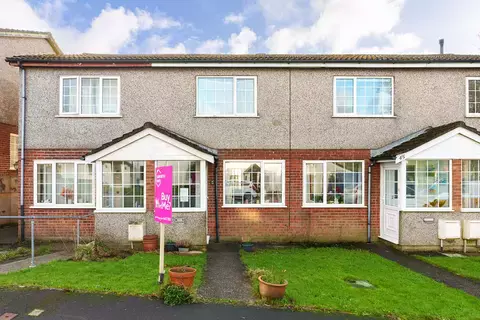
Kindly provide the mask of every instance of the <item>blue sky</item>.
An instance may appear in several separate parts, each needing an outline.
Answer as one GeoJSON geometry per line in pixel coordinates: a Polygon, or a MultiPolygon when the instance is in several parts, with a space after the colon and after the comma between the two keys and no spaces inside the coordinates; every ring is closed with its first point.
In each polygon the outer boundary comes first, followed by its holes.
{"type": "Polygon", "coordinates": [[[480,37],[479,0],[127,0],[0,0],[0,27],[33,30],[50,31],[65,53],[91,52],[108,53],[347,53],[355,52],[370,53],[438,53],[438,38],[445,38],[446,52],[480,54],[480,37]]]}

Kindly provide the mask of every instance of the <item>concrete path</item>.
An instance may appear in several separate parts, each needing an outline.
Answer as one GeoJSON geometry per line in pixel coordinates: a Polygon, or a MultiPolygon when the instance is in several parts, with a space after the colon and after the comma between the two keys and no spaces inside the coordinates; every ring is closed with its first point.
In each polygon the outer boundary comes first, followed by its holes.
{"type": "Polygon", "coordinates": [[[199,295],[206,298],[222,299],[237,300],[245,302],[253,301],[252,290],[250,282],[246,274],[245,268],[240,259],[239,253],[240,245],[235,243],[213,243],[208,246],[207,257],[207,265],[206,267],[203,286],[199,290],[199,295]]]}
{"type": "Polygon", "coordinates": [[[377,254],[385,258],[395,262],[416,272],[422,274],[446,285],[463,291],[480,299],[480,281],[477,281],[460,276],[415,258],[410,255],[390,247],[382,243],[376,243],[374,244],[359,244],[358,246],[361,248],[377,254]]]}
{"type": "Polygon", "coordinates": [[[185,305],[173,307],[165,306],[161,301],[144,298],[134,297],[92,294],[65,293],[61,291],[45,290],[0,290],[0,320],[2,314],[7,313],[19,314],[13,320],[28,319],[51,319],[55,320],[76,319],[84,320],[99,319],[138,319],[181,320],[185,319],[206,320],[228,319],[239,320],[338,320],[375,319],[371,318],[339,314],[311,313],[253,307],[243,307],[228,305],[200,304],[185,305]],[[27,315],[34,309],[45,310],[39,317],[31,317],[27,315]]]}
{"type": "MultiPolygon", "coordinates": [[[[18,271],[24,269],[29,268],[31,264],[31,257],[20,260],[3,264],[0,264],[0,274],[4,274],[10,272],[18,271]]],[[[50,262],[54,260],[66,260],[72,257],[72,254],[65,251],[61,251],[63,252],[58,252],[44,255],[34,258],[35,265],[39,265],[44,264],[50,262]]]]}

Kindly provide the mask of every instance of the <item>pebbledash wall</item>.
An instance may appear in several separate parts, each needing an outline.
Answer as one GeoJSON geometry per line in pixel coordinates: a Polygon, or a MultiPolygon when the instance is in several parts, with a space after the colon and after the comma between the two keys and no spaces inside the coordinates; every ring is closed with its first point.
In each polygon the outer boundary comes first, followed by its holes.
{"type": "MultiPolygon", "coordinates": [[[[367,241],[367,173],[370,155],[370,150],[296,150],[272,149],[267,150],[251,149],[219,149],[218,166],[218,178],[219,232],[221,240],[237,240],[248,237],[253,240],[276,241],[325,241],[329,242],[346,241],[367,241]],[[285,207],[239,208],[223,208],[223,160],[272,160],[285,159],[285,207]],[[364,206],[353,208],[344,207],[302,208],[303,176],[303,160],[365,160],[364,206]]],[[[120,244],[127,244],[127,231],[129,222],[145,222],[147,233],[158,233],[158,225],[153,221],[154,187],[154,161],[147,161],[146,190],[147,205],[145,213],[96,213],[81,221],[81,240],[87,240],[95,237],[120,244]]],[[[204,245],[206,241],[206,233],[215,238],[214,164],[208,164],[208,199],[207,212],[173,213],[174,221],[172,225],[166,228],[166,238],[174,240],[187,239],[195,245],[204,245]]],[[[89,150],[49,149],[31,149],[26,151],[25,191],[25,215],[81,215],[86,216],[94,212],[94,209],[39,209],[33,207],[33,160],[50,159],[79,159],[89,150]]],[[[76,219],[53,219],[51,220],[37,220],[35,236],[40,239],[74,239],[76,232],[76,219]]],[[[379,166],[375,166],[372,175],[372,236],[375,241],[379,231],[379,166]]],[[[26,236],[30,234],[29,223],[26,223],[26,236]]]]}

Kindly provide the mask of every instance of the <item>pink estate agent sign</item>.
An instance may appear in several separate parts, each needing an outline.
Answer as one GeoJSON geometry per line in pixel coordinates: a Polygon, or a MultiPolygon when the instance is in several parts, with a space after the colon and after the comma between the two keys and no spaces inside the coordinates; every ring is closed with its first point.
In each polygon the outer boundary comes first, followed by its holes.
{"type": "Polygon", "coordinates": [[[155,168],[155,201],[154,218],[156,222],[166,224],[172,224],[172,173],[173,171],[172,166],[160,166],[155,168]]]}

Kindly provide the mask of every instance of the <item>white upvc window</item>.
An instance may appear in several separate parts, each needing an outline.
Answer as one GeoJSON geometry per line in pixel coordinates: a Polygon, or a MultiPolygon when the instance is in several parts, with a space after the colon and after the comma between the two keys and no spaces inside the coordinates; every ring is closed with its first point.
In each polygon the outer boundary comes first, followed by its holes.
{"type": "Polygon", "coordinates": [[[10,142],[9,140],[10,149],[10,159],[9,164],[10,170],[16,170],[18,165],[18,135],[16,134],[12,134],[11,132],[10,137],[10,142]]]}
{"type": "Polygon", "coordinates": [[[393,77],[347,77],[339,76],[334,78],[334,116],[343,117],[394,117],[393,98],[394,93],[393,86],[393,77]]]}
{"type": "Polygon", "coordinates": [[[480,77],[467,77],[466,80],[466,117],[480,117],[480,77]]]}
{"type": "Polygon", "coordinates": [[[146,196],[145,188],[146,166],[145,161],[102,161],[100,166],[101,174],[101,179],[96,179],[100,186],[101,192],[96,197],[100,196],[100,201],[97,207],[97,211],[128,212],[140,212],[145,210],[146,196]]]}
{"type": "Polygon", "coordinates": [[[257,80],[256,76],[198,76],[197,83],[196,116],[242,117],[253,117],[257,116],[257,80]]]}
{"type": "Polygon", "coordinates": [[[71,116],[116,116],[120,115],[120,78],[107,76],[62,76],[60,79],[60,115],[71,116]]]}
{"type": "Polygon", "coordinates": [[[480,207],[480,160],[462,160],[462,209],[474,211],[479,211],[480,207]]]}
{"type": "Polygon", "coordinates": [[[189,161],[185,160],[175,161],[170,160],[166,161],[161,160],[157,161],[157,166],[173,166],[172,193],[172,208],[174,212],[183,212],[206,211],[206,194],[207,190],[206,181],[206,165],[204,160],[193,160],[189,161]]]}
{"type": "Polygon", "coordinates": [[[406,201],[405,206],[407,210],[431,210],[434,208],[445,210],[451,209],[451,161],[434,159],[424,160],[411,160],[409,159],[406,164],[406,201]]]}
{"type": "Polygon", "coordinates": [[[359,207],[364,206],[364,161],[354,160],[330,160],[326,161],[320,160],[307,160],[303,162],[303,206],[306,207],[338,206],[343,207],[359,207]]]}
{"type": "Polygon", "coordinates": [[[285,206],[285,160],[224,160],[224,207],[252,207],[275,206],[285,206]]]}
{"type": "Polygon", "coordinates": [[[72,207],[93,207],[94,203],[94,170],[93,165],[81,161],[67,160],[36,160],[34,163],[34,205],[41,207],[61,207],[65,208],[72,207]]]}

